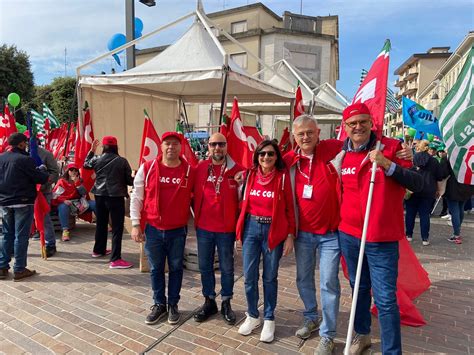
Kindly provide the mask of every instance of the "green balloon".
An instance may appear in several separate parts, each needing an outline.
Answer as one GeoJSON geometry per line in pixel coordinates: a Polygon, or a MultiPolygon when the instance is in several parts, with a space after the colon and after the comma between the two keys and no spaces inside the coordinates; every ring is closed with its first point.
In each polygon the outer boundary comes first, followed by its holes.
{"type": "Polygon", "coordinates": [[[431,142],[434,140],[434,135],[429,133],[427,135],[427,139],[430,143],[431,142]]]}
{"type": "Polygon", "coordinates": [[[411,137],[415,137],[417,130],[413,128],[409,127],[411,128],[408,128],[407,134],[411,137]]]}
{"type": "Polygon", "coordinates": [[[19,105],[20,101],[20,96],[16,93],[10,93],[7,98],[9,104],[15,108],[19,105]]]}

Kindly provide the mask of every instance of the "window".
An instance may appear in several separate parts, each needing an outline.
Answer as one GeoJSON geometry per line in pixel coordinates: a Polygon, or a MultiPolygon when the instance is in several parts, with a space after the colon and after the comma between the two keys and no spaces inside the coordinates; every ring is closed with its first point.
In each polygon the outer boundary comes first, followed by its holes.
{"type": "Polygon", "coordinates": [[[230,58],[238,65],[242,68],[245,69],[247,69],[247,54],[246,52],[243,52],[239,53],[235,53],[230,55],[230,58]]]}
{"type": "Polygon", "coordinates": [[[231,23],[231,34],[239,33],[248,31],[247,30],[247,21],[245,20],[246,21],[242,21],[231,23]]]}

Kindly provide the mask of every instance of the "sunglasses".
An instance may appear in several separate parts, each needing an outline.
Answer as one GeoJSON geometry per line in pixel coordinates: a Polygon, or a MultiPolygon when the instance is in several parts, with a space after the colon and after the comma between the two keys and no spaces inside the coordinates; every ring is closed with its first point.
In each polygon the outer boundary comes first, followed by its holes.
{"type": "Polygon", "coordinates": [[[225,142],[210,142],[207,144],[211,147],[216,148],[214,147],[218,146],[222,148],[225,147],[227,143],[225,142]]]}
{"type": "Polygon", "coordinates": [[[276,153],[273,151],[261,151],[257,153],[259,157],[265,157],[266,154],[269,157],[274,157],[276,153]]]}

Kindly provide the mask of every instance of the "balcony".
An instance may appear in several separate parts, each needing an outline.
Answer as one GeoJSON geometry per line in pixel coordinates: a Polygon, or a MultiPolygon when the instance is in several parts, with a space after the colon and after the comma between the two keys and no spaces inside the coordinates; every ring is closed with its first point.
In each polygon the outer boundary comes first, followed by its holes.
{"type": "Polygon", "coordinates": [[[405,75],[405,80],[410,81],[414,79],[418,76],[418,70],[416,66],[409,69],[406,76],[405,75]]]}
{"type": "Polygon", "coordinates": [[[395,82],[394,85],[396,87],[403,87],[401,86],[405,85],[406,81],[402,79],[401,78],[400,76],[395,82]]]}

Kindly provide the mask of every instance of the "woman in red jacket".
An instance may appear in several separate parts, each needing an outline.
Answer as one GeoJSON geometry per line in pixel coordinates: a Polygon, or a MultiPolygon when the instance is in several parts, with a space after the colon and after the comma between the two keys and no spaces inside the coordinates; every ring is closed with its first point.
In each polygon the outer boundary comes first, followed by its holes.
{"type": "Polygon", "coordinates": [[[264,342],[273,342],[275,329],[274,312],[277,301],[278,281],[277,281],[279,262],[282,254],[286,256],[292,251],[295,232],[295,216],[294,205],[289,176],[286,169],[276,141],[265,140],[256,147],[253,159],[254,167],[247,172],[243,194],[242,208],[238,221],[236,231],[237,239],[242,241],[243,264],[245,280],[245,289],[248,307],[246,321],[239,327],[239,334],[248,335],[261,324],[258,309],[258,286],[260,258],[263,258],[263,273],[262,277],[264,290],[264,326],[259,339],[264,342]]]}
{"type": "Polygon", "coordinates": [[[87,191],[83,185],[78,168],[73,164],[69,164],[61,177],[56,184],[52,192],[53,196],[52,203],[53,206],[57,206],[59,219],[62,229],[62,241],[70,241],[69,228],[69,217],[73,211],[77,215],[90,211],[95,212],[95,201],[92,200],[88,201],[88,206],[84,206],[81,202],[81,197],[85,197],[87,195],[87,191]]]}

